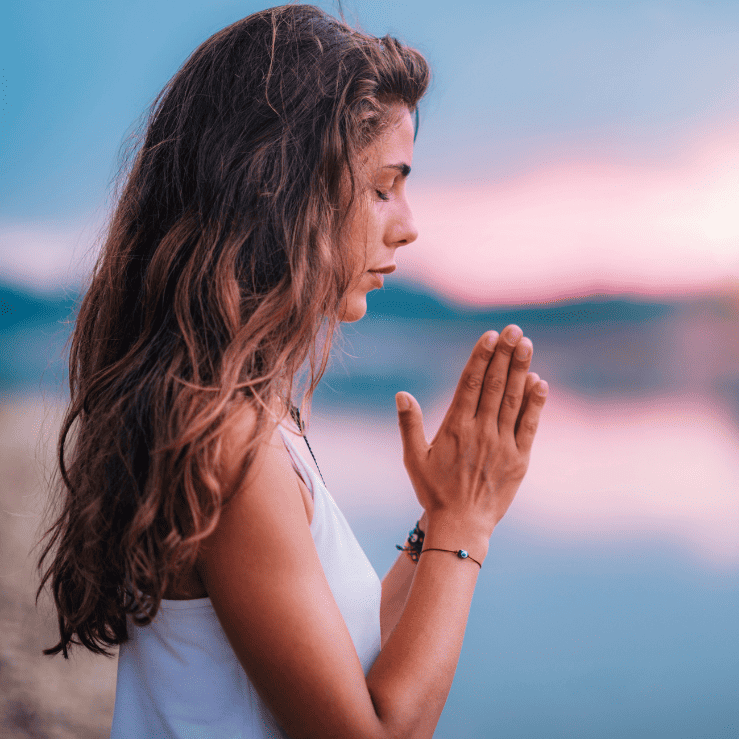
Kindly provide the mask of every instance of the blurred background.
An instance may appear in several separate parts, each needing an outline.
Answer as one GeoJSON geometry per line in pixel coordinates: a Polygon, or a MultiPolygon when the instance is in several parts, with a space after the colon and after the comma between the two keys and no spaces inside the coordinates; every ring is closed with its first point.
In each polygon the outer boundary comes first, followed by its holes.
{"type": "MultiPolygon", "coordinates": [[[[315,397],[308,436],[324,477],[381,577],[420,512],[402,463],[393,394],[406,389],[421,402],[428,439],[434,437],[472,347],[482,332],[516,322],[534,342],[532,369],[551,385],[528,473],[509,512],[497,529],[477,589],[456,680],[435,736],[439,739],[490,737],[739,737],[739,172],[739,6],[736,2],[674,2],[356,0],[342,4],[348,19],[374,35],[393,34],[423,52],[433,68],[433,86],[424,101],[408,192],[421,237],[397,255],[398,270],[368,297],[368,316],[342,328],[345,340],[315,397]]],[[[109,211],[118,149],[145,109],[190,53],[214,31],[269,4],[248,1],[138,0],[115,2],[26,0],[3,10],[0,227],[0,733],[5,737],[107,737],[115,692],[115,658],[42,658],[41,649],[56,642],[55,620],[47,598],[34,609],[34,557],[61,415],[68,393],[64,344],[109,211]]],[[[337,15],[336,2],[318,5],[337,15]]]]}

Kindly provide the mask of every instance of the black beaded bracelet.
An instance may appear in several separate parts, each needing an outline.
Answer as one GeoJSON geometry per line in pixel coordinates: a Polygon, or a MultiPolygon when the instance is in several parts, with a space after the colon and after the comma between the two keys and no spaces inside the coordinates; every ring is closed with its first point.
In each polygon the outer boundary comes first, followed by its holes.
{"type": "Polygon", "coordinates": [[[402,551],[406,551],[413,562],[417,564],[422,550],[425,534],[420,528],[420,520],[417,521],[415,526],[409,533],[406,546],[396,545],[396,549],[402,551]]]}

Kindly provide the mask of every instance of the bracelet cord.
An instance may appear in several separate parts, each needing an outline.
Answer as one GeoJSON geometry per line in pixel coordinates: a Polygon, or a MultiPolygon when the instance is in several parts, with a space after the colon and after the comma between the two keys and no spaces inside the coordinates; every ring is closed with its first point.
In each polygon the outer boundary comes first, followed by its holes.
{"type": "MultiPolygon", "coordinates": [[[[405,547],[396,544],[396,549],[407,552],[413,562],[417,563],[421,554],[425,551],[443,551],[457,554],[458,557],[464,559],[469,558],[481,568],[481,563],[469,555],[467,551],[462,549],[456,550],[451,550],[435,548],[431,548],[423,549],[423,545],[425,536],[425,532],[420,529],[420,520],[418,520],[414,528],[410,531],[405,547]]],[[[298,408],[291,403],[290,413],[293,419],[296,423],[318,468],[317,462],[311,448],[305,435],[305,427],[300,416],[298,408]]],[[[319,473],[323,482],[322,475],[319,468],[319,473]]]]}
{"type": "Polygon", "coordinates": [[[429,551],[436,551],[449,552],[457,555],[461,559],[469,559],[477,564],[481,568],[482,566],[480,562],[469,555],[467,551],[463,549],[455,550],[451,550],[438,548],[434,548],[428,547],[429,548],[423,549],[421,553],[429,551]]]}
{"type": "Polygon", "coordinates": [[[468,552],[464,549],[452,550],[437,548],[423,548],[425,533],[420,528],[420,519],[409,533],[406,546],[396,545],[396,549],[407,552],[413,562],[417,563],[421,554],[425,551],[438,551],[449,552],[455,554],[462,559],[469,559],[477,564],[481,570],[482,565],[479,561],[470,556],[468,552]]]}

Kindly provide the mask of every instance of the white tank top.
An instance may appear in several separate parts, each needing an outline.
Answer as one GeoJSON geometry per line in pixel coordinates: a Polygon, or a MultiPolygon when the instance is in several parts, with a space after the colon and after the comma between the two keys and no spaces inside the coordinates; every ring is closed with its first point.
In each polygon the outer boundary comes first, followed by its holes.
{"type": "MultiPolygon", "coordinates": [[[[209,598],[187,600],[163,600],[159,611],[149,626],[141,627],[128,620],[129,640],[119,648],[116,694],[111,739],[140,739],[144,737],[175,739],[248,739],[286,737],[257,693],[243,669],[225,635],[209,598]]],[[[310,530],[331,590],[345,621],[366,675],[380,651],[380,617],[381,583],[341,512],[316,473],[307,465],[285,429],[278,425],[296,470],[301,475],[313,497],[314,509],[310,530]]]]}

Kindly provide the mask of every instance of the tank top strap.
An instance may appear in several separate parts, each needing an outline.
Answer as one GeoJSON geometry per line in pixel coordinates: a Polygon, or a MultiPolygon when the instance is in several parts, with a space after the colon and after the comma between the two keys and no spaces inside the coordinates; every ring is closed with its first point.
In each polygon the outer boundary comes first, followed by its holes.
{"type": "Polygon", "coordinates": [[[315,474],[306,463],[297,449],[294,442],[291,438],[291,434],[282,426],[278,425],[284,443],[293,464],[294,469],[300,475],[309,491],[313,500],[315,501],[315,491],[314,486],[319,483],[316,479],[315,474]]]}

